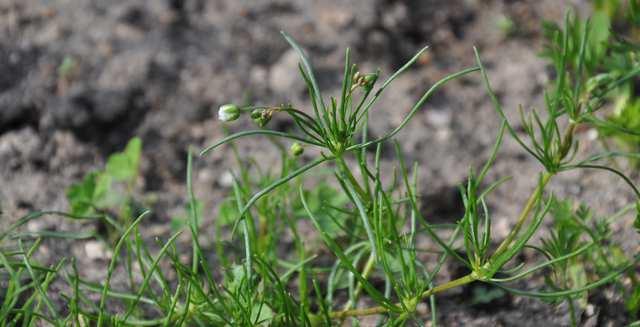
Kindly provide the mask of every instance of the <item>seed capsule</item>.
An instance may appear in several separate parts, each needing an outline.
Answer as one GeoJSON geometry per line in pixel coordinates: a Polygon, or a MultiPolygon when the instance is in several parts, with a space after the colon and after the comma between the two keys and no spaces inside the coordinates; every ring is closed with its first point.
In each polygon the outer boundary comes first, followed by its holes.
{"type": "Polygon", "coordinates": [[[362,84],[363,84],[363,86],[367,91],[371,89],[375,83],[378,77],[378,75],[376,74],[368,74],[364,76],[362,84]]]}
{"type": "Polygon", "coordinates": [[[297,142],[296,142],[292,144],[290,148],[290,152],[293,156],[297,157],[303,154],[304,152],[304,148],[297,142]]]}
{"type": "Polygon", "coordinates": [[[256,109],[251,112],[251,117],[254,122],[260,127],[262,127],[266,126],[271,119],[272,115],[272,111],[263,109],[256,109]]]}

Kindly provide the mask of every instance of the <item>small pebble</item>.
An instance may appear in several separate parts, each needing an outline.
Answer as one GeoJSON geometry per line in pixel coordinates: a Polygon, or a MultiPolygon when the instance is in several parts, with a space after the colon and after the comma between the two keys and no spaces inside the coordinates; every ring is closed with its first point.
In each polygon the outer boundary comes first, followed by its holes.
{"type": "Polygon", "coordinates": [[[105,248],[103,243],[98,241],[87,241],[84,246],[87,257],[87,258],[91,260],[95,260],[102,259],[106,257],[106,253],[105,248]]]}

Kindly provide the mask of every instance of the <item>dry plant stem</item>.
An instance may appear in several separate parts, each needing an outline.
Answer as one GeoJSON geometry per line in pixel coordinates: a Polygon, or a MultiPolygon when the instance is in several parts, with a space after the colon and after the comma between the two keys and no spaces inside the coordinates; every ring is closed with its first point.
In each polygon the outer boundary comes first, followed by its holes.
{"type": "MultiPolygon", "coordinates": [[[[361,309],[342,310],[344,311],[332,312],[329,316],[333,319],[340,319],[349,317],[360,316],[372,315],[386,313],[390,310],[386,307],[380,306],[361,309]]],[[[421,294],[420,298],[423,299],[430,296],[447,290],[453,288],[461,286],[477,280],[472,274],[469,274],[457,279],[453,280],[441,285],[437,286],[426,291],[421,294]]],[[[400,308],[401,304],[399,303],[395,305],[400,308]]]]}

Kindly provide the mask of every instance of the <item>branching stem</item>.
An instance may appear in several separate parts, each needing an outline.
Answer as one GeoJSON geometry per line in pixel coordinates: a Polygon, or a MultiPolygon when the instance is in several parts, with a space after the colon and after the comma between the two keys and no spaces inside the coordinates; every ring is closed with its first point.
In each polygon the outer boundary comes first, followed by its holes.
{"type": "MultiPolygon", "coordinates": [[[[363,316],[387,313],[389,310],[388,308],[381,306],[376,306],[374,307],[359,309],[344,310],[330,313],[329,316],[333,319],[341,319],[349,317],[359,316],[363,316]]],[[[457,279],[453,280],[441,285],[437,286],[426,291],[421,294],[420,299],[423,299],[432,295],[457,287],[470,283],[477,279],[471,274],[469,274],[457,279]]],[[[400,307],[400,304],[395,305],[400,307]]]]}

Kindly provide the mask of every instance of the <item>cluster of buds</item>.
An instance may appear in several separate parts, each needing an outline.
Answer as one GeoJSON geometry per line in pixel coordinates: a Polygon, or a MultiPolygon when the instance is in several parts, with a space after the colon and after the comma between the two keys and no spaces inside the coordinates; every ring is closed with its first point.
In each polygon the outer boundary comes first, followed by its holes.
{"type": "Polygon", "coordinates": [[[250,115],[251,119],[260,127],[264,127],[271,120],[273,113],[274,109],[272,108],[263,109],[265,108],[260,108],[252,111],[250,115]]]}
{"type": "MultiPolygon", "coordinates": [[[[268,124],[272,117],[273,113],[282,109],[284,105],[280,107],[255,108],[250,114],[251,119],[260,127],[263,127],[268,124]]],[[[218,112],[218,120],[225,122],[231,122],[237,120],[240,116],[243,110],[248,110],[248,108],[241,108],[234,104],[225,104],[220,106],[218,112]]]]}
{"type": "Polygon", "coordinates": [[[363,87],[366,91],[370,91],[373,86],[375,83],[378,77],[378,75],[374,73],[366,74],[362,74],[358,71],[353,75],[352,80],[353,84],[351,88],[351,92],[353,92],[356,88],[361,87],[363,87]]]}

